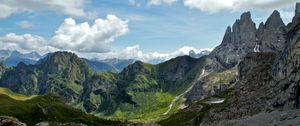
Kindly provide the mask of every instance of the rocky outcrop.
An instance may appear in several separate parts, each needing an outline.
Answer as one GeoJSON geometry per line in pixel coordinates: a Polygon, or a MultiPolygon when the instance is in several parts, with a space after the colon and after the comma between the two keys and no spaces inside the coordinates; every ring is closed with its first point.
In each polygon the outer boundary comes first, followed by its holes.
{"type": "MultiPolygon", "coordinates": [[[[244,59],[247,54],[254,52],[267,52],[272,53],[279,56],[285,51],[287,40],[288,29],[283,22],[278,11],[275,10],[270,16],[265,23],[262,23],[261,22],[257,30],[255,23],[252,21],[250,12],[246,12],[241,15],[240,19],[236,20],[232,27],[227,27],[222,43],[212,51],[208,57],[206,66],[204,70],[208,74],[216,72],[222,72],[234,68],[244,59]]],[[[205,88],[206,82],[203,78],[193,87],[189,94],[187,99],[190,101],[196,100],[195,97],[199,99],[207,96],[207,93],[203,93],[205,88]],[[189,100],[190,98],[193,100],[189,100]]],[[[273,55],[270,57],[265,57],[266,59],[260,59],[263,60],[267,60],[274,59],[273,55]]],[[[294,21],[295,23],[297,15],[295,16],[294,21]]],[[[292,28],[292,24],[290,24],[289,28],[292,28]]],[[[243,78],[241,74],[239,78],[243,78]]],[[[252,69],[251,67],[246,69],[252,69]]],[[[263,56],[259,58],[264,58],[263,56]]]]}
{"type": "Polygon", "coordinates": [[[222,42],[219,46],[214,49],[210,55],[210,58],[215,62],[219,62],[221,66],[215,67],[215,69],[209,71],[213,71],[224,68],[226,69],[231,68],[237,65],[241,59],[245,57],[245,55],[251,52],[269,52],[282,53],[284,49],[286,41],[286,36],[287,30],[285,25],[282,20],[278,11],[274,11],[271,15],[267,20],[266,23],[261,23],[258,29],[256,29],[256,24],[252,21],[250,12],[243,13],[240,19],[235,22],[232,27],[227,28],[222,42]]]}
{"type": "Polygon", "coordinates": [[[282,53],[284,49],[286,41],[286,27],[280,16],[280,14],[279,12],[275,10],[267,20],[265,24],[261,23],[259,26],[259,28],[257,31],[257,36],[256,40],[258,45],[259,45],[259,50],[263,52],[269,52],[282,53]]]}
{"type": "Polygon", "coordinates": [[[246,79],[251,73],[254,68],[258,66],[267,65],[265,64],[271,65],[275,59],[276,58],[276,54],[274,53],[263,52],[261,53],[254,53],[254,52],[246,55],[244,59],[239,63],[238,68],[238,79],[241,80],[246,79]]]}
{"type": "Polygon", "coordinates": [[[17,118],[5,116],[0,116],[0,126],[28,126],[24,123],[20,122],[17,118]]]}
{"type": "Polygon", "coordinates": [[[232,119],[240,118],[249,115],[253,115],[265,110],[268,108],[268,102],[266,99],[271,96],[267,93],[269,89],[271,89],[270,81],[272,80],[271,71],[271,66],[275,59],[275,55],[272,53],[252,53],[247,55],[244,59],[239,65],[239,81],[235,85],[233,93],[223,107],[217,108],[211,112],[211,117],[209,122],[217,122],[221,120],[232,119]]]}
{"type": "Polygon", "coordinates": [[[209,56],[214,62],[219,62],[221,66],[218,68],[227,68],[225,69],[231,68],[237,65],[238,63],[247,53],[252,52],[256,44],[255,42],[256,38],[256,26],[254,22],[252,21],[250,12],[247,12],[242,14],[240,19],[238,20],[233,24],[232,28],[228,27],[224,36],[222,43],[217,47],[213,50],[209,56]]]}
{"type": "MultiPolygon", "coordinates": [[[[208,125],[215,124],[223,120],[233,120],[244,118],[252,120],[260,113],[263,115],[269,115],[265,113],[278,110],[283,111],[289,111],[293,110],[298,111],[300,103],[300,74],[299,70],[300,66],[300,53],[299,49],[300,37],[300,21],[296,12],[293,22],[289,24],[289,28],[287,32],[287,42],[282,53],[274,52],[276,53],[249,53],[239,65],[239,81],[236,83],[234,92],[225,104],[220,107],[217,107],[210,111],[210,119],[202,124],[208,125]],[[251,115],[253,117],[246,118],[251,115]],[[275,54],[279,57],[277,59],[275,54]]],[[[231,125],[236,125],[244,121],[238,121],[231,125]]],[[[295,118],[288,114],[286,118],[295,118]]],[[[271,15],[277,15],[276,11],[271,15]]],[[[296,8],[300,8],[298,3],[296,8]]],[[[295,116],[300,116],[298,112],[295,116]]],[[[277,116],[272,119],[276,120],[277,116]]],[[[264,122],[265,125],[268,122],[264,122]]]]}

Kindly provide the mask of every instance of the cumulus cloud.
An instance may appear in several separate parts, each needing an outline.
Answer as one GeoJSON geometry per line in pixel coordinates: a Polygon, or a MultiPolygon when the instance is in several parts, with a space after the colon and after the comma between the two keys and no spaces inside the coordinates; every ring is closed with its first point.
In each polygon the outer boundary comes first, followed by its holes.
{"type": "MultiPolygon", "coordinates": [[[[167,53],[153,52],[145,52],[141,49],[139,45],[133,45],[135,46],[130,46],[120,50],[114,50],[107,52],[103,53],[95,52],[80,52],[76,50],[67,50],[77,54],[81,57],[88,58],[108,59],[112,58],[125,59],[133,59],[140,60],[146,62],[153,63],[157,63],[168,60],[172,58],[174,58],[178,56],[188,55],[191,50],[192,50],[196,53],[200,53],[202,51],[206,50],[210,51],[213,49],[197,49],[189,46],[185,46],[176,50],[172,52],[167,53]]],[[[9,33],[4,36],[0,37],[0,50],[17,50],[24,53],[35,51],[41,54],[45,54],[50,52],[61,51],[61,49],[55,47],[48,44],[47,43],[47,42],[43,37],[35,35],[27,34],[22,35],[18,35],[14,33],[9,33]]]]}
{"type": "Polygon", "coordinates": [[[98,54],[78,54],[84,57],[92,58],[105,59],[111,58],[126,59],[135,59],[140,60],[146,62],[156,63],[168,60],[172,58],[174,58],[178,56],[188,55],[191,50],[192,50],[196,53],[198,53],[205,50],[211,51],[213,49],[197,49],[189,46],[185,46],[178,49],[172,52],[167,53],[153,52],[149,52],[147,53],[142,50],[139,45],[133,45],[135,46],[130,46],[125,48],[122,50],[112,50],[111,52],[98,54]]]}
{"type": "Polygon", "coordinates": [[[41,10],[45,10],[56,11],[56,12],[66,14],[66,15],[77,16],[81,17],[86,16],[86,14],[83,9],[84,3],[85,5],[85,0],[21,0],[23,1],[17,0],[0,0],[0,9],[1,13],[0,14],[0,18],[5,18],[13,14],[19,13],[22,12],[32,12],[41,10]]]}
{"type": "Polygon", "coordinates": [[[195,8],[205,12],[208,12],[213,13],[225,10],[234,11],[249,9],[276,9],[290,5],[294,4],[294,3],[299,0],[184,0],[184,5],[191,8],[195,8]]]}
{"type": "Polygon", "coordinates": [[[17,50],[23,52],[27,52],[36,51],[40,53],[45,53],[51,51],[55,51],[55,48],[47,46],[46,41],[43,37],[35,35],[27,34],[22,35],[18,35],[14,33],[9,33],[4,36],[0,37],[0,49],[9,50],[17,50]]]}
{"type": "Polygon", "coordinates": [[[94,52],[101,53],[109,51],[108,44],[114,41],[115,39],[116,38],[121,36],[125,34],[129,31],[128,26],[128,21],[123,20],[114,15],[107,15],[106,19],[96,19],[93,25],[91,26],[86,22],[78,24],[76,22],[74,19],[70,18],[65,19],[64,23],[60,26],[53,37],[50,41],[50,45],[59,49],[64,50],[68,50],[80,52],[94,52]]]}
{"type": "MultiPolygon", "coordinates": [[[[1,37],[0,38],[0,49],[17,50],[23,52],[27,52],[36,51],[42,54],[46,53],[60,50],[76,52],[81,53],[101,53],[108,52],[110,48],[109,49],[109,44],[113,42],[116,38],[125,34],[129,31],[128,26],[128,22],[119,18],[114,15],[107,15],[106,19],[96,19],[91,27],[87,22],[77,24],[75,20],[71,18],[66,18],[64,21],[55,33],[54,36],[47,40],[40,36],[36,35],[28,34],[18,35],[14,33],[9,33],[1,37]]],[[[31,27],[29,22],[19,22],[20,27],[27,28],[31,27]]]]}
{"type": "Polygon", "coordinates": [[[158,5],[165,4],[170,5],[178,1],[179,0],[148,0],[148,4],[151,5],[158,5]]]}
{"type": "Polygon", "coordinates": [[[24,29],[30,29],[34,27],[34,24],[30,23],[32,22],[26,21],[22,21],[18,23],[18,26],[24,29]]]}

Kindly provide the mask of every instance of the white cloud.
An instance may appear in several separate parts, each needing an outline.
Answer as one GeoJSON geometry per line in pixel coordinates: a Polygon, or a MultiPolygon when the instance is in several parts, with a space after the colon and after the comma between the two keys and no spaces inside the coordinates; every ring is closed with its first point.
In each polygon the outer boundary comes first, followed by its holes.
{"type": "MultiPolygon", "coordinates": [[[[114,50],[107,52],[103,53],[97,52],[82,52],[74,50],[67,50],[77,54],[81,57],[88,58],[108,59],[112,58],[125,59],[133,59],[140,60],[145,62],[156,63],[168,60],[172,58],[174,58],[178,56],[188,55],[191,50],[192,50],[196,53],[200,53],[200,52],[205,50],[212,51],[212,49],[197,49],[189,46],[185,46],[174,51],[169,53],[165,53],[153,52],[146,53],[141,49],[139,45],[133,45],[135,46],[130,46],[120,50],[114,50]]],[[[0,38],[0,50],[17,50],[23,53],[27,53],[30,52],[35,51],[41,54],[45,54],[51,52],[60,51],[62,50],[55,47],[45,43],[47,43],[47,42],[43,37],[35,35],[27,34],[22,35],[18,35],[14,33],[9,33],[4,36],[0,38]]],[[[69,23],[76,23],[71,20],[70,19],[69,23]]]]}
{"type": "Polygon", "coordinates": [[[1,13],[0,14],[0,18],[5,18],[13,14],[19,13],[22,12],[33,12],[43,10],[48,10],[53,11],[64,14],[68,15],[81,17],[86,16],[86,14],[83,9],[84,3],[85,5],[85,0],[21,0],[23,1],[17,0],[0,0],[0,9],[1,13]]]}
{"type": "Polygon", "coordinates": [[[32,29],[34,26],[35,25],[30,22],[26,21],[22,21],[18,23],[18,26],[24,29],[32,29]]]}
{"type": "MultiPolygon", "coordinates": [[[[129,31],[128,26],[128,21],[123,20],[119,18],[114,15],[107,15],[106,19],[96,19],[91,27],[87,22],[77,24],[75,20],[71,18],[66,18],[50,40],[46,40],[40,36],[29,34],[18,35],[14,33],[9,33],[1,37],[0,38],[0,49],[13,50],[17,50],[21,52],[29,52],[36,51],[42,54],[62,50],[75,52],[82,53],[102,53],[110,51],[109,44],[112,42],[118,37],[124,35],[129,31]]],[[[32,23],[25,21],[19,23],[20,27],[28,28],[32,27],[32,23]]]]}
{"type": "Polygon", "coordinates": [[[50,45],[59,49],[64,50],[68,50],[80,52],[94,52],[101,53],[109,51],[108,44],[114,41],[114,39],[125,34],[129,31],[128,26],[128,22],[123,20],[119,18],[114,15],[107,15],[106,19],[96,19],[93,25],[91,26],[86,22],[78,24],[77,25],[75,19],[69,18],[65,19],[64,23],[60,26],[53,37],[50,41],[50,45]]]}
{"type": "Polygon", "coordinates": [[[232,11],[244,10],[255,9],[260,9],[264,10],[269,9],[277,9],[291,5],[293,5],[297,0],[252,0],[184,0],[184,5],[191,8],[195,8],[200,10],[204,12],[208,12],[213,13],[225,10],[232,11]]]}
{"type": "Polygon", "coordinates": [[[158,5],[165,4],[170,5],[178,1],[179,0],[148,0],[148,4],[151,5],[158,5]]]}
{"type": "Polygon", "coordinates": [[[21,35],[17,35],[14,33],[9,33],[2,37],[0,37],[0,49],[9,50],[17,50],[23,52],[29,52],[36,51],[43,54],[44,53],[46,53],[50,51],[56,51],[55,48],[51,47],[48,47],[44,38],[40,36],[28,34],[21,35]]]}
{"type": "Polygon", "coordinates": [[[90,58],[106,59],[110,58],[127,59],[135,59],[140,60],[146,62],[160,62],[165,61],[178,56],[188,55],[191,50],[194,50],[196,54],[197,53],[198,53],[205,50],[211,51],[213,49],[197,49],[189,46],[185,46],[174,51],[169,53],[150,52],[148,53],[143,52],[139,45],[133,45],[135,46],[130,46],[125,48],[122,50],[112,50],[111,52],[105,53],[97,53],[92,54],[88,53],[84,54],[84,53],[79,54],[80,56],[90,58]]]}

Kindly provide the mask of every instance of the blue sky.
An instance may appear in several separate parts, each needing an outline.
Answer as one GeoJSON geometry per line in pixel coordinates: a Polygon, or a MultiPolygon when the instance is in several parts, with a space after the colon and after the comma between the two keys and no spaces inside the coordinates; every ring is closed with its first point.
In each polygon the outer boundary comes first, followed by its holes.
{"type": "MultiPolygon", "coordinates": [[[[290,21],[293,15],[294,7],[297,0],[233,0],[217,0],[213,1],[205,0],[91,0],[87,1],[81,0],[65,0],[68,2],[63,2],[56,0],[49,2],[42,1],[38,3],[33,0],[25,0],[28,2],[24,6],[21,0],[13,0],[10,2],[0,0],[0,8],[7,7],[8,9],[0,9],[0,32],[2,49],[16,49],[24,52],[35,51],[42,53],[49,51],[66,50],[73,51],[87,57],[106,58],[113,57],[138,58],[146,60],[153,60],[150,58],[169,58],[186,53],[190,49],[199,50],[209,48],[213,48],[221,42],[224,32],[227,26],[232,25],[235,20],[238,19],[241,13],[248,10],[252,11],[252,18],[257,23],[265,20],[275,8],[281,11],[283,19],[286,23],[290,21]],[[79,30],[76,34],[60,32],[58,34],[57,31],[64,29],[67,24],[65,19],[72,18],[76,23],[74,28],[80,29],[79,24],[86,22],[92,27],[97,19],[104,20],[103,24],[99,23],[94,26],[98,26],[103,29],[107,29],[105,33],[100,29],[90,37],[81,38],[77,36],[86,35],[79,30]],[[116,22],[112,23],[107,17],[107,15],[113,15],[116,22]],[[37,47],[42,46],[49,46],[46,51],[37,47]],[[35,44],[39,46],[30,47],[35,44]],[[13,33],[10,37],[8,33],[13,33]],[[67,36],[72,34],[72,38],[67,36]],[[80,39],[73,42],[74,39],[80,39]],[[125,53],[121,56],[119,53],[125,53]],[[91,46],[84,47],[89,44],[91,46]]],[[[92,28],[84,32],[93,32],[92,28]]]]}

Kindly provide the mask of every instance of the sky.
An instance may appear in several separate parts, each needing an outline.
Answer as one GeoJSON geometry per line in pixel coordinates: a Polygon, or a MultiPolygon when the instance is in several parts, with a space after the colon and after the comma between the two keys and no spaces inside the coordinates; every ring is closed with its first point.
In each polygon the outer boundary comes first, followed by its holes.
{"type": "Polygon", "coordinates": [[[62,0],[0,0],[0,49],[17,50],[24,53],[35,51],[41,54],[57,51],[71,51],[82,57],[104,59],[110,58],[131,59],[136,59],[144,61],[159,60],[166,60],[178,56],[187,54],[191,50],[198,52],[205,50],[211,50],[221,43],[226,27],[233,24],[235,20],[239,18],[241,14],[246,11],[251,11],[252,18],[257,24],[266,20],[271,13],[275,9],[279,10],[285,23],[289,23],[294,15],[294,7],[296,2],[300,0],[62,0]]]}

